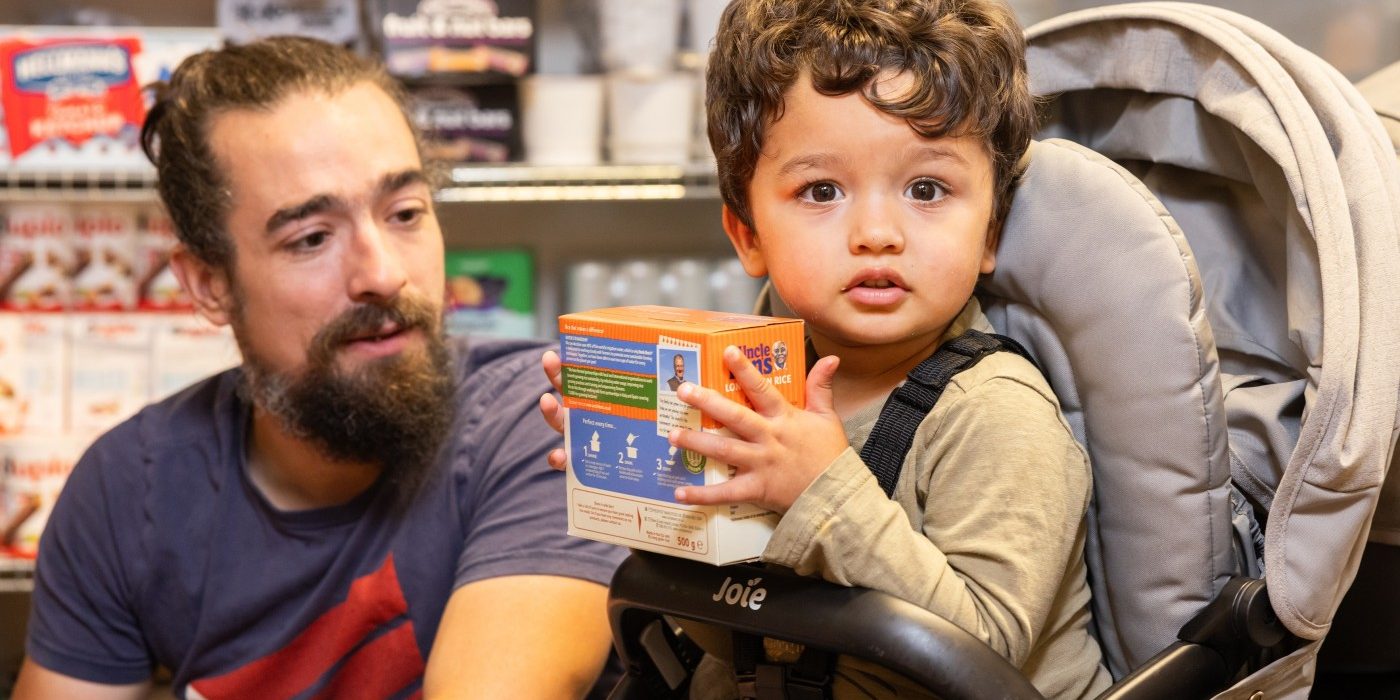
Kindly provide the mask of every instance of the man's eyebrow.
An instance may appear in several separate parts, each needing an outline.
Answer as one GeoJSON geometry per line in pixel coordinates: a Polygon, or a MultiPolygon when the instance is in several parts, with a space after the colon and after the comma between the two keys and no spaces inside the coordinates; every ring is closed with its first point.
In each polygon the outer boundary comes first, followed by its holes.
{"type": "Polygon", "coordinates": [[[329,194],[319,194],[299,204],[293,205],[279,209],[270,216],[265,227],[267,233],[273,233],[289,223],[304,219],[313,215],[337,208],[346,208],[346,202],[340,197],[329,194]]]}
{"type": "Polygon", "coordinates": [[[428,177],[422,169],[414,168],[384,175],[376,185],[375,194],[376,199],[392,193],[410,185],[417,184],[429,185],[428,177]]]}
{"type": "MultiPolygon", "coordinates": [[[[343,198],[332,194],[319,194],[301,203],[279,209],[268,219],[265,229],[268,233],[273,233],[287,224],[321,213],[335,209],[345,209],[350,206],[343,198]]],[[[429,184],[426,174],[420,169],[415,168],[384,175],[375,186],[374,195],[376,199],[387,195],[413,184],[429,184]]]]}

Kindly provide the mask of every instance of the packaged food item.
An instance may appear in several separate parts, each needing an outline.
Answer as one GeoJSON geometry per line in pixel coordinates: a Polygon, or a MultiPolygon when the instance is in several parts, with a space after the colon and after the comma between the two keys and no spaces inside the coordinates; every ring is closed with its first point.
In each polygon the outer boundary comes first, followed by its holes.
{"type": "Polygon", "coordinates": [[[140,309],[151,311],[187,311],[193,309],[193,304],[182,288],[170,265],[170,256],[177,242],[174,226],[164,207],[158,204],[150,204],[142,209],[138,221],[138,232],[136,266],[138,305],[140,309]]]}
{"type": "Polygon", "coordinates": [[[136,267],[138,248],[137,207],[129,204],[89,203],[76,207],[74,220],[75,260],[73,268],[73,309],[87,311],[119,311],[135,309],[137,303],[137,288],[136,267]]]}
{"type": "Polygon", "coordinates": [[[443,86],[421,87],[411,90],[409,102],[412,119],[424,136],[424,155],[430,159],[451,162],[504,162],[518,159],[521,153],[516,85],[508,84],[456,88],[443,86]]]}
{"type": "Polygon", "coordinates": [[[370,7],[373,25],[383,50],[385,64],[391,73],[405,77],[451,75],[457,81],[498,83],[527,74],[531,67],[535,33],[533,0],[372,0],[370,7]]]}
{"type": "Polygon", "coordinates": [[[119,313],[74,313],[70,319],[70,392],[68,429],[79,432],[98,433],[106,430],[132,415],[150,400],[151,319],[145,314],[119,313]]]}
{"type": "Polygon", "coordinates": [[[67,316],[63,314],[35,313],[0,313],[0,436],[61,433],[65,428],[68,370],[67,316]]]}
{"type": "Polygon", "coordinates": [[[0,438],[0,554],[29,558],[37,556],[39,539],[54,504],[76,461],[77,453],[73,438],[66,436],[0,438]]]}
{"type": "Polygon", "coordinates": [[[192,313],[151,314],[151,338],[150,369],[151,401],[159,401],[200,380],[241,363],[240,352],[229,326],[217,326],[192,313]]]}
{"type": "Polygon", "coordinates": [[[525,338],[538,336],[534,306],[533,257],[529,251],[521,249],[500,249],[495,250],[451,251],[446,253],[445,265],[448,309],[446,317],[447,331],[453,334],[510,338],[525,338]]]}
{"type": "Polygon", "coordinates": [[[3,217],[5,224],[0,230],[0,310],[21,311],[63,311],[71,305],[72,289],[70,273],[75,261],[72,237],[73,220],[71,208],[65,204],[49,202],[27,202],[7,205],[3,217]]]}
{"type": "Polygon", "coordinates": [[[717,484],[732,477],[731,466],[670,445],[666,435],[676,427],[710,431],[724,430],[716,423],[676,397],[675,391],[684,381],[711,388],[743,403],[747,400],[722,361],[723,348],[736,345],[784,398],[801,407],[804,399],[805,369],[803,324],[800,320],[654,306],[630,306],[567,314],[559,317],[564,405],[570,410],[566,426],[569,533],[577,536],[722,565],[759,557],[779,516],[753,505],[694,506],[674,502],[675,487],[717,484]]]}

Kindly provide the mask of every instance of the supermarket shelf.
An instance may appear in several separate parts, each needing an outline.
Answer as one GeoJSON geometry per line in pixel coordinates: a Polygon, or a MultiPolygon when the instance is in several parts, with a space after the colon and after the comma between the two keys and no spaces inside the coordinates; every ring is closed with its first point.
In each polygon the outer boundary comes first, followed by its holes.
{"type": "Polygon", "coordinates": [[[451,169],[449,184],[439,191],[438,200],[446,202],[488,201],[493,202],[532,201],[648,200],[667,199],[712,198],[719,196],[717,178],[712,164],[699,163],[682,165],[609,165],[558,167],[521,165],[479,166],[459,166],[451,169]]]}
{"type": "Polygon", "coordinates": [[[34,561],[27,559],[12,558],[0,555],[0,593],[27,592],[33,590],[34,561]]]}
{"type": "Polygon", "coordinates": [[[8,169],[0,173],[0,201],[28,201],[33,199],[88,201],[121,201],[146,202],[155,200],[155,171],[150,168],[118,171],[28,171],[8,169]]]}
{"type": "MultiPolygon", "coordinates": [[[[568,167],[552,167],[515,164],[501,165],[460,165],[449,168],[446,185],[437,193],[440,202],[619,201],[718,198],[718,181],[712,165],[699,163],[682,165],[607,165],[568,167]]],[[[6,172],[0,176],[0,201],[22,201],[40,199],[95,201],[154,201],[155,171],[149,169],[119,172],[6,172]]]]}

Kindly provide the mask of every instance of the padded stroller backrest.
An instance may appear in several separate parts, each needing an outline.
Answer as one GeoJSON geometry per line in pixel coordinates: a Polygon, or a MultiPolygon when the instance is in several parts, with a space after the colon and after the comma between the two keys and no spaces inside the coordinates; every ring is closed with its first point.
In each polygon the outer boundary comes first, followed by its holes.
{"type": "Polygon", "coordinates": [[[1166,2],[1111,6],[1058,17],[1030,28],[1028,56],[1033,93],[1055,96],[1046,133],[1071,139],[1106,154],[1140,176],[1179,222],[1198,258],[1222,364],[1235,481],[1268,511],[1265,574],[1273,607],[1290,631],[1305,639],[1321,639],[1355,570],[1394,445],[1400,366],[1395,360],[1400,310],[1400,241],[1396,237],[1400,176],[1379,120],[1352,86],[1326,63],[1258,23],[1217,7],[1166,2]]]}
{"type": "Polygon", "coordinates": [[[1202,284],[1189,248],[1175,222],[1137,179],[1099,154],[1072,143],[1053,140],[1034,144],[1002,234],[996,271],[982,283],[979,296],[994,327],[1024,343],[1039,361],[1093,464],[1095,501],[1090,512],[1088,549],[1096,624],[1111,669],[1118,678],[1173,642],[1182,625],[1202,608],[1237,568],[1232,550],[1227,480],[1229,475],[1220,377],[1211,328],[1203,312],[1202,284]]]}

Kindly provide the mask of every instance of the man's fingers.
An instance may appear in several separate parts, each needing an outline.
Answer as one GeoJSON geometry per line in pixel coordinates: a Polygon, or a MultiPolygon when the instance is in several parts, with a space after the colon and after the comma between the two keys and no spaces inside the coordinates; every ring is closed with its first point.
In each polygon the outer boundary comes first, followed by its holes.
{"type": "Polygon", "coordinates": [[[558,354],[552,350],[548,350],[543,353],[541,360],[542,367],[546,375],[556,392],[562,392],[562,362],[558,354]]]}
{"type": "Polygon", "coordinates": [[[539,409],[547,424],[555,431],[561,434],[564,432],[564,421],[566,412],[553,394],[545,394],[540,397],[539,404],[539,409]]]}
{"type": "Polygon", "coordinates": [[[567,456],[564,448],[555,448],[548,453],[547,458],[547,463],[554,469],[562,471],[566,468],[567,462],[567,456]]]}

